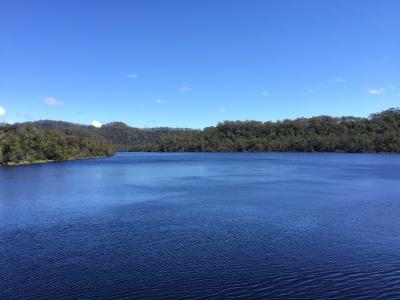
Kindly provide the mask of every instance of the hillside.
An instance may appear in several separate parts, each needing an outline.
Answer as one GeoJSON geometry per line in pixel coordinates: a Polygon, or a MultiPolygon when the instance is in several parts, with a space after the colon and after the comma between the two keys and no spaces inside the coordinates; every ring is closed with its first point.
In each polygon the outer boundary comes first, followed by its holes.
{"type": "Polygon", "coordinates": [[[113,147],[100,138],[77,136],[71,135],[63,132],[38,129],[31,125],[15,126],[4,125],[0,127],[0,165],[25,164],[50,161],[59,161],[77,159],[82,159],[113,155],[115,151],[113,147]]]}
{"type": "Polygon", "coordinates": [[[99,128],[89,126],[49,120],[26,123],[20,126],[32,125],[37,128],[54,130],[83,137],[100,138],[104,139],[121,151],[159,151],[163,152],[182,151],[205,151],[209,152],[220,151],[270,151],[329,152],[400,152],[400,109],[395,108],[371,115],[367,118],[318,116],[310,118],[303,118],[273,122],[247,121],[226,121],[217,125],[200,130],[172,128],[157,128],[143,129],[132,127],[120,122],[109,123],[99,128]]]}

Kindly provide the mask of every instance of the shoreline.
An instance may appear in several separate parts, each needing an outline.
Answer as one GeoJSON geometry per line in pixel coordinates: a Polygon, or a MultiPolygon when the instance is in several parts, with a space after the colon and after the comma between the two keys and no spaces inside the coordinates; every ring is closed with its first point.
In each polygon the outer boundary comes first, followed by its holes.
{"type": "Polygon", "coordinates": [[[11,162],[6,165],[0,165],[0,167],[8,167],[25,166],[41,164],[54,163],[64,162],[73,161],[85,160],[96,159],[106,158],[114,156],[116,154],[109,156],[99,156],[83,158],[77,158],[62,160],[40,160],[29,162],[21,162],[17,163],[15,162],[11,162]]]}
{"type": "Polygon", "coordinates": [[[88,160],[106,158],[112,157],[120,153],[136,153],[149,154],[153,153],[166,154],[179,154],[188,153],[192,154],[196,153],[211,154],[233,154],[237,153],[258,154],[284,153],[297,154],[365,154],[388,155],[399,155],[400,153],[396,152],[355,152],[333,151],[329,152],[323,151],[312,151],[308,152],[300,151],[129,151],[124,150],[118,151],[112,155],[99,156],[83,158],[77,158],[62,160],[40,160],[29,162],[18,162],[20,163],[11,162],[6,165],[0,165],[0,167],[8,167],[25,166],[43,164],[64,162],[73,161],[88,160]]]}

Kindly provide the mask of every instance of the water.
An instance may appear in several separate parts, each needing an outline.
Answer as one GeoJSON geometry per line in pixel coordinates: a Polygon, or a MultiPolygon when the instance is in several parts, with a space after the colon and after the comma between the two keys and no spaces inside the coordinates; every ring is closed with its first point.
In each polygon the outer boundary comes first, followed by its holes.
{"type": "Polygon", "coordinates": [[[204,153],[160,154],[122,153],[113,158],[18,167],[0,168],[0,299],[144,298],[148,299],[211,298],[274,298],[377,299],[400,298],[400,155],[346,154],[249,154],[210,154],[204,153]]]}

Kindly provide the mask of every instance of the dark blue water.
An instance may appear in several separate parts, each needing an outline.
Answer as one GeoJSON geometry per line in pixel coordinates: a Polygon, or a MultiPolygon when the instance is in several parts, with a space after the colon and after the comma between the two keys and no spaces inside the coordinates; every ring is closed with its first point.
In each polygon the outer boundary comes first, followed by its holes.
{"type": "Polygon", "coordinates": [[[309,298],[400,299],[400,155],[346,154],[188,154],[154,154],[124,153],[113,158],[17,167],[0,168],[0,299],[37,299],[144,298],[148,299],[211,298],[274,298],[289,299],[309,298]]]}

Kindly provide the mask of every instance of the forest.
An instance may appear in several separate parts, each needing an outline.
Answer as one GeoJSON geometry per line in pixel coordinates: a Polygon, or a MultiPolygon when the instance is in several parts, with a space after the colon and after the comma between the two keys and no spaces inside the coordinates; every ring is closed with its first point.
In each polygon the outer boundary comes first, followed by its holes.
{"type": "Polygon", "coordinates": [[[60,131],[41,129],[36,128],[32,125],[2,125],[0,128],[0,165],[9,165],[26,164],[53,161],[60,161],[76,159],[81,159],[97,157],[110,156],[116,152],[113,147],[105,142],[102,138],[88,137],[70,135],[60,131]]]}
{"type": "Polygon", "coordinates": [[[50,130],[62,133],[68,136],[76,136],[86,139],[104,140],[109,143],[119,151],[198,152],[256,152],[267,151],[300,152],[400,152],[400,108],[394,108],[373,114],[366,118],[353,117],[349,116],[341,117],[320,116],[273,122],[250,121],[226,121],[201,130],[176,128],[141,128],[131,127],[121,122],[108,123],[99,128],[91,126],[47,120],[19,124],[18,126],[23,128],[29,126],[44,130],[50,130]]]}

